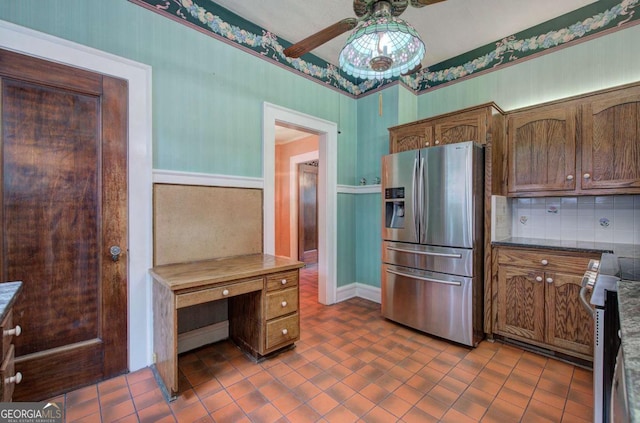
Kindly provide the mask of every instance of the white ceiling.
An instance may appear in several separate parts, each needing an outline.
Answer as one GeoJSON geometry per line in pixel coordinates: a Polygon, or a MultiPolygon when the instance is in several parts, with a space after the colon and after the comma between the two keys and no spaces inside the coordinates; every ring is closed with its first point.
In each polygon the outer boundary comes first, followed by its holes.
{"type": "MultiPolygon", "coordinates": [[[[498,40],[594,2],[594,0],[449,0],[421,8],[408,7],[401,17],[415,27],[426,45],[427,52],[422,64],[426,67],[498,40]]],[[[218,4],[288,41],[294,43],[344,18],[355,17],[350,0],[213,0],[218,4]]],[[[337,64],[339,54],[349,34],[345,33],[311,52],[329,63],[337,64]]]]}
{"type": "Polygon", "coordinates": [[[276,124],[275,129],[275,140],[276,144],[284,144],[308,137],[314,134],[302,131],[294,128],[282,126],[276,124]]]}

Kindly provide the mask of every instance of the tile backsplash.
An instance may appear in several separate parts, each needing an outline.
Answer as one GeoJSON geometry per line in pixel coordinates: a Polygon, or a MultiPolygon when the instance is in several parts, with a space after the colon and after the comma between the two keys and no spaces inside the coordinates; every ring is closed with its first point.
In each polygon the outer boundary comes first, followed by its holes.
{"type": "Polygon", "coordinates": [[[640,244],[640,195],[618,195],[610,196],[558,197],[534,198],[508,198],[496,196],[492,199],[494,206],[492,216],[495,227],[491,235],[494,240],[503,239],[510,236],[549,239],[640,244]]]}

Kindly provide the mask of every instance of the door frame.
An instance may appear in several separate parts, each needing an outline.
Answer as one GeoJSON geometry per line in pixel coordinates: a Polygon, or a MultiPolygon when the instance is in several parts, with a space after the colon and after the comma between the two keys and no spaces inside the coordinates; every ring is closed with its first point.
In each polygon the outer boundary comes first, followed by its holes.
{"type": "Polygon", "coordinates": [[[332,122],[266,102],[263,102],[263,179],[264,183],[263,194],[264,220],[263,224],[264,242],[263,249],[265,254],[275,254],[275,129],[276,123],[286,126],[291,126],[319,136],[318,148],[319,156],[318,189],[318,301],[322,304],[330,305],[336,303],[337,278],[337,124],[332,122]]]}
{"type": "Polygon", "coordinates": [[[0,47],[23,54],[116,77],[127,80],[129,85],[128,100],[128,171],[129,176],[128,185],[129,193],[136,193],[129,196],[128,225],[128,342],[128,367],[131,372],[152,364],[152,335],[151,280],[147,270],[152,267],[152,119],[151,87],[152,78],[150,66],[63,39],[0,20],[0,47]]]}

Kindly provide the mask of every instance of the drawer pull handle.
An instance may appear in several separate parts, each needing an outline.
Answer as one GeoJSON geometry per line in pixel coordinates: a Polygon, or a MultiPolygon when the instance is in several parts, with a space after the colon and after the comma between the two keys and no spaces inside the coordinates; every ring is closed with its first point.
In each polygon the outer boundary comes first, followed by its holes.
{"type": "Polygon", "coordinates": [[[573,180],[574,178],[574,176],[572,175],[567,175],[566,179],[569,181],[573,180]]]}
{"type": "Polygon", "coordinates": [[[229,295],[229,291],[228,289],[224,289],[222,292],[223,295],[225,296],[229,295]]]}
{"type": "Polygon", "coordinates": [[[15,328],[6,330],[3,331],[3,335],[6,336],[12,336],[10,335],[20,336],[21,332],[21,328],[20,325],[16,325],[15,328]]]}
{"type": "Polygon", "coordinates": [[[287,301],[282,301],[281,305],[283,308],[287,306],[287,301]]]}
{"type": "Polygon", "coordinates": [[[435,142],[435,145],[439,145],[440,143],[439,139],[438,141],[437,139],[435,142]]]}
{"type": "Polygon", "coordinates": [[[285,328],[286,329],[282,329],[282,333],[283,335],[287,335],[288,334],[288,330],[285,328]]]}
{"type": "Polygon", "coordinates": [[[282,279],[281,282],[282,285],[286,285],[287,281],[287,279],[282,279]]]}
{"type": "Polygon", "coordinates": [[[540,276],[538,276],[534,279],[536,279],[536,281],[540,282],[544,279],[540,276]]]}
{"type": "Polygon", "coordinates": [[[18,371],[15,375],[7,378],[5,378],[5,384],[10,384],[14,383],[16,384],[20,384],[22,380],[22,374],[19,372],[18,371]]]}
{"type": "Polygon", "coordinates": [[[583,175],[584,179],[589,179],[591,177],[590,173],[586,173],[583,175]]]}
{"type": "Polygon", "coordinates": [[[548,260],[544,259],[542,261],[541,259],[541,264],[545,266],[548,265],[548,260]]]}
{"type": "Polygon", "coordinates": [[[549,276],[546,280],[546,282],[550,284],[553,283],[553,279],[550,277],[549,276]]]}

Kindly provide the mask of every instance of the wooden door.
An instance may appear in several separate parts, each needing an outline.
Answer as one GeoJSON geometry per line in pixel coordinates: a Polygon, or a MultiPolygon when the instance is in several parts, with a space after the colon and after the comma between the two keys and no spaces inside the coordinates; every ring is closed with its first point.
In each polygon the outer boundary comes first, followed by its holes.
{"type": "Polygon", "coordinates": [[[500,266],[498,274],[497,332],[506,335],[513,335],[523,339],[544,342],[544,335],[545,316],[544,309],[544,283],[542,282],[543,272],[535,270],[512,266],[500,266]]]}
{"type": "Polygon", "coordinates": [[[487,126],[486,110],[482,109],[463,113],[438,120],[435,124],[435,144],[448,144],[469,141],[475,141],[481,144],[486,144],[487,126]]]}
{"type": "Polygon", "coordinates": [[[574,105],[562,105],[548,106],[522,112],[515,112],[507,116],[509,161],[508,189],[510,193],[520,192],[532,192],[566,190],[575,190],[576,152],[576,113],[574,105]]]}
{"type": "Polygon", "coordinates": [[[582,275],[577,275],[558,272],[545,272],[546,298],[546,342],[563,349],[583,354],[589,358],[593,353],[593,318],[586,311],[580,302],[579,295],[581,285],[582,275]]]}
{"type": "Polygon", "coordinates": [[[23,374],[23,382],[15,387],[14,401],[41,400],[125,372],[127,367],[127,86],[125,81],[0,50],[2,188],[1,199],[2,244],[0,271],[2,281],[23,280],[24,290],[14,309],[14,322],[23,328],[22,335],[14,338],[16,351],[15,369],[23,374]],[[111,246],[117,246],[124,252],[113,262],[109,251],[111,246]]]}
{"type": "Polygon", "coordinates": [[[317,204],[317,187],[318,169],[317,165],[303,164],[298,165],[299,196],[298,197],[299,208],[298,219],[298,260],[308,263],[317,263],[318,249],[318,227],[317,204]]]}
{"type": "Polygon", "coordinates": [[[390,153],[395,153],[417,149],[428,147],[433,145],[433,125],[427,122],[422,122],[393,128],[389,128],[390,138],[390,153]]]}
{"type": "Polygon", "coordinates": [[[622,189],[633,188],[635,193],[640,191],[640,127],[640,87],[634,87],[595,96],[582,107],[582,120],[583,136],[581,146],[582,159],[581,180],[581,188],[585,190],[594,189],[622,189]]]}

